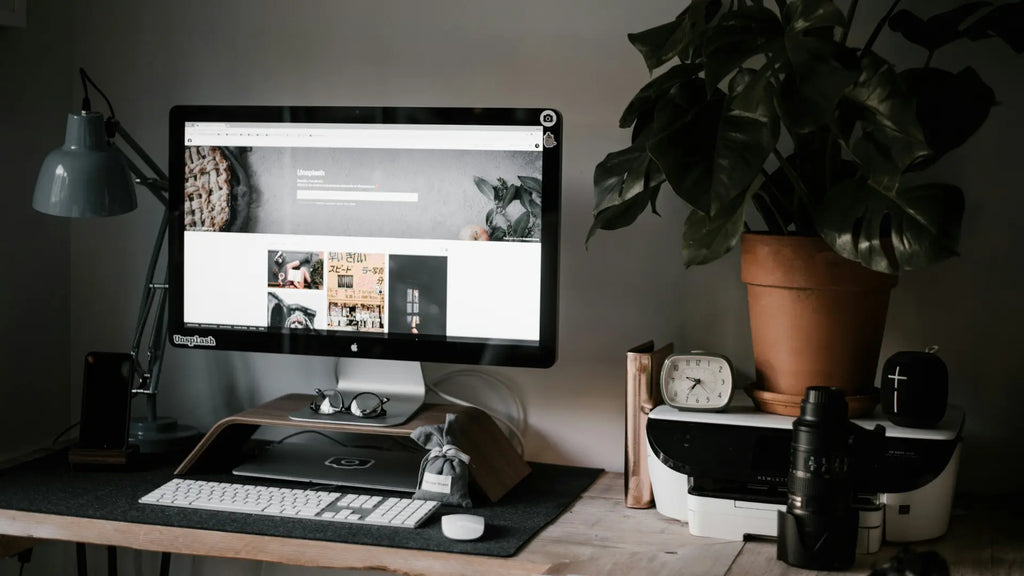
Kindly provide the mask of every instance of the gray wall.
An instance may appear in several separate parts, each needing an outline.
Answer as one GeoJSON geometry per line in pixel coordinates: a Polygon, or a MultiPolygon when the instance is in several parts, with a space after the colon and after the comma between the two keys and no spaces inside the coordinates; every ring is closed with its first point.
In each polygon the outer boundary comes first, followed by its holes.
{"type": "MultiPolygon", "coordinates": [[[[3,163],[6,187],[17,201],[3,211],[2,238],[10,258],[24,254],[46,263],[48,281],[33,290],[7,283],[4,312],[6,377],[0,408],[3,423],[36,420],[24,410],[38,405],[39,393],[66,379],[66,407],[57,401],[55,421],[77,411],[81,357],[90,349],[125,349],[129,338],[152,233],[160,217],[157,203],[141,195],[139,212],[109,220],[64,223],[32,214],[25,201],[42,151],[59,140],[64,106],[76,106],[74,67],[84,66],[114,101],[120,119],[156,159],[166,158],[166,109],[180,103],[245,104],[537,106],[557,108],[565,114],[559,362],[550,370],[487,369],[510,382],[528,410],[527,455],[530,459],[622,469],[624,349],[647,339],[727,353],[747,378],[753,373],[744,294],[735,253],[710,266],[684,271],[678,249],[684,208],[666,190],[660,218],[646,213],[633,228],[598,235],[585,251],[582,240],[590,223],[592,166],[608,152],[626,145],[629,135],[615,126],[620,111],[648,75],[624,35],[668,20],[680,10],[680,1],[524,0],[518,2],[361,0],[241,1],[76,1],[71,15],[57,17],[57,0],[33,0],[27,31],[0,30],[3,53],[3,163]],[[73,47],[53,30],[67,30],[75,22],[73,47]]],[[[922,271],[905,274],[894,294],[882,355],[937,343],[951,371],[951,400],[966,406],[968,443],[961,472],[961,488],[968,491],[1017,492],[1024,469],[1022,359],[1017,333],[1024,316],[1020,295],[1023,282],[1013,216],[1024,212],[1024,166],[1016,139],[1024,130],[1024,87],[1020,58],[972,46],[939,56],[936,64],[975,65],[1003,102],[984,129],[964,148],[949,157],[936,176],[962,185],[968,194],[961,258],[922,271]]],[[[305,391],[311,378],[330,379],[334,361],[248,354],[171,350],[167,358],[161,410],[203,428],[232,413],[287,392],[305,391]],[[297,383],[291,375],[300,368],[308,377],[297,383]]],[[[46,420],[23,436],[26,446],[39,444],[62,427],[46,420]]],[[[881,3],[862,3],[862,23],[882,9],[881,3]]],[[[436,378],[455,367],[426,365],[427,378],[436,378]]],[[[922,55],[902,48],[897,58],[912,62],[922,55]]]]}
{"type": "Polygon", "coordinates": [[[74,84],[70,74],[73,58],[69,34],[70,20],[60,14],[55,4],[32,5],[33,24],[32,28],[0,28],[0,108],[0,174],[6,203],[0,211],[0,252],[5,260],[5,278],[0,289],[0,329],[3,335],[0,357],[4,382],[0,383],[0,458],[14,455],[29,447],[49,445],[78,411],[68,401],[69,368],[69,322],[70,296],[69,233],[68,220],[36,213],[31,207],[31,197],[39,166],[47,153],[63,141],[65,119],[74,84]]]}

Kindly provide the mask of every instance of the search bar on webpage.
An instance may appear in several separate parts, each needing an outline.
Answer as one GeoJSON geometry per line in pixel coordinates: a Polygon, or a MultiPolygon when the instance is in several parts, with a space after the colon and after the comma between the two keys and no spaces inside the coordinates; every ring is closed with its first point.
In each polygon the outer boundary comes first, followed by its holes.
{"type": "Polygon", "coordinates": [[[418,193],[404,192],[360,191],[316,190],[299,189],[297,193],[297,199],[301,200],[324,201],[368,201],[391,202],[418,202],[418,193]]]}

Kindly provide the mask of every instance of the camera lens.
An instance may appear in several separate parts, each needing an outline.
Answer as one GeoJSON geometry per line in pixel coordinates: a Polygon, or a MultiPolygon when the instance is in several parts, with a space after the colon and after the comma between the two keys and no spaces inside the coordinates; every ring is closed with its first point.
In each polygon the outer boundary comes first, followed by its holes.
{"type": "Polygon", "coordinates": [[[847,404],[844,393],[837,388],[813,387],[806,390],[799,417],[794,421],[790,453],[787,510],[779,515],[778,558],[794,566],[812,569],[841,569],[852,565],[855,553],[857,530],[857,515],[852,506],[853,492],[849,474],[849,443],[850,435],[847,404]]]}
{"type": "Polygon", "coordinates": [[[790,454],[791,464],[788,480],[789,506],[799,510],[826,513],[848,507],[851,497],[851,491],[848,474],[847,425],[847,405],[843,392],[837,388],[815,387],[807,390],[805,397],[801,404],[801,414],[794,423],[790,454]]]}

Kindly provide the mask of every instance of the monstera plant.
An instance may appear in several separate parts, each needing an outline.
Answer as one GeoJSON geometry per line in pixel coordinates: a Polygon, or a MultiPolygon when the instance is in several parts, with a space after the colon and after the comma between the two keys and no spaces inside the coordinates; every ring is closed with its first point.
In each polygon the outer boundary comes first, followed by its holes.
{"type": "Polygon", "coordinates": [[[682,227],[682,251],[686,266],[711,262],[734,248],[743,231],[758,228],[774,234],[820,236],[836,253],[883,273],[919,268],[957,254],[964,203],[963,191],[955,185],[930,180],[923,172],[966,141],[984,123],[997,99],[973,66],[950,72],[937,66],[948,45],[965,41],[1001,40],[1017,53],[1024,51],[1024,2],[973,2],[924,18],[901,8],[895,0],[859,46],[851,42],[850,28],[857,19],[858,0],[838,3],[828,0],[694,0],[672,21],[628,36],[652,73],[668,66],[639,90],[620,117],[620,127],[632,129],[631,146],[607,155],[594,169],[595,213],[587,241],[600,229],[617,229],[633,223],[649,207],[656,214],[659,192],[665,184],[692,208],[682,227]],[[922,49],[920,66],[900,70],[875,48],[885,30],[922,49]]]}

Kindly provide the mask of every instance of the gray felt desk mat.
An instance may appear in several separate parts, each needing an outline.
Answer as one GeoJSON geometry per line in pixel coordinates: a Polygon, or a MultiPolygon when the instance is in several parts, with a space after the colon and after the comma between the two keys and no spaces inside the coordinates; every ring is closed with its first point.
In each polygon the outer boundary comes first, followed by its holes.
{"type": "MultiPolygon", "coordinates": [[[[421,527],[412,529],[188,509],[139,504],[138,499],[172,478],[174,465],[141,465],[131,472],[102,470],[94,471],[73,470],[67,463],[65,452],[59,452],[0,472],[0,508],[6,509],[128,522],[293,538],[388,546],[404,548],[494,556],[512,556],[542,528],[564,511],[596,478],[601,470],[530,462],[532,472],[497,503],[478,506],[470,510],[445,506],[421,527]],[[468,542],[448,540],[441,532],[441,515],[457,512],[469,512],[486,517],[486,531],[480,539],[468,542]]],[[[301,485],[254,478],[241,479],[228,473],[187,476],[192,478],[295,487],[301,485]]],[[[386,493],[358,488],[359,493],[386,493]]],[[[474,495],[474,503],[483,499],[474,495]]]]}

